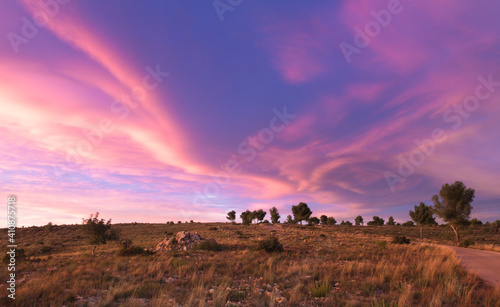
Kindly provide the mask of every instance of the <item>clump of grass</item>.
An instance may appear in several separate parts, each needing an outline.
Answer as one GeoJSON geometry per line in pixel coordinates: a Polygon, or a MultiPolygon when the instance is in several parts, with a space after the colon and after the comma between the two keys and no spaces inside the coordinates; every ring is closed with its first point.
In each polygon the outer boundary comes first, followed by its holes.
{"type": "Polygon", "coordinates": [[[216,251],[221,251],[223,250],[223,246],[215,241],[214,239],[209,239],[200,242],[193,247],[193,250],[197,250],[216,251]]]}
{"type": "Polygon", "coordinates": [[[394,238],[392,242],[392,244],[410,244],[410,239],[409,239],[404,236],[398,236],[394,237],[394,238]]]}
{"type": "Polygon", "coordinates": [[[284,251],[283,246],[276,237],[271,237],[269,238],[264,240],[260,242],[259,241],[258,250],[263,250],[269,253],[274,252],[282,252],[284,251]]]}
{"type": "Polygon", "coordinates": [[[468,247],[476,244],[475,243],[473,240],[469,239],[466,239],[464,240],[459,243],[459,247],[469,248],[468,247]]]}
{"type": "Polygon", "coordinates": [[[311,296],[314,297],[324,297],[331,291],[332,287],[330,283],[326,281],[322,282],[324,283],[316,283],[311,289],[311,296]]]}

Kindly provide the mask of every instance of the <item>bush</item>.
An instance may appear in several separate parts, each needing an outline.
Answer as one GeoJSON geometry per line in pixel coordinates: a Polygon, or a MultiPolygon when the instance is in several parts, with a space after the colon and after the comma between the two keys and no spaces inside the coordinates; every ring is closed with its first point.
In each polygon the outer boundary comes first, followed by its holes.
{"type": "Polygon", "coordinates": [[[469,248],[468,247],[476,244],[475,243],[473,240],[469,239],[466,239],[464,240],[459,243],[459,247],[469,248]]]}
{"type": "Polygon", "coordinates": [[[216,251],[221,251],[223,250],[223,246],[218,243],[213,239],[209,239],[200,242],[193,247],[193,250],[197,250],[216,251]]]}
{"type": "Polygon", "coordinates": [[[392,244],[410,244],[410,239],[409,239],[404,236],[398,236],[394,237],[394,238],[392,242],[392,244]]]}
{"type": "Polygon", "coordinates": [[[117,253],[118,256],[128,256],[144,254],[146,252],[143,247],[137,246],[131,246],[127,248],[122,247],[117,253]]]}
{"type": "Polygon", "coordinates": [[[377,246],[381,249],[386,249],[387,243],[386,241],[380,240],[382,241],[377,241],[377,246]]]}
{"type": "Polygon", "coordinates": [[[217,231],[218,229],[218,227],[209,227],[209,230],[212,231],[217,231]]]}
{"type": "Polygon", "coordinates": [[[45,230],[45,231],[50,232],[54,229],[54,224],[51,222],[50,222],[44,226],[45,230]]]}
{"type": "Polygon", "coordinates": [[[258,250],[263,250],[269,253],[274,252],[283,252],[284,250],[282,245],[276,237],[272,237],[259,242],[258,250]]]}

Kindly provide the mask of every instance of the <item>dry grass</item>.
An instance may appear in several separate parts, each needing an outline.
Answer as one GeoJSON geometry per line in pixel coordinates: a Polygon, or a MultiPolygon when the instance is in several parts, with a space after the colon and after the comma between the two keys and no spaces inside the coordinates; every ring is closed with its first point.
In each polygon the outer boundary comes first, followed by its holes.
{"type": "MultiPolygon", "coordinates": [[[[415,244],[397,245],[390,243],[389,230],[393,231],[392,235],[405,235],[414,241],[413,230],[418,237],[418,230],[406,227],[342,227],[338,226],[316,227],[284,226],[272,232],[263,226],[247,226],[224,224],[189,224],[162,225],[158,224],[115,225],[121,232],[122,237],[131,239],[135,245],[151,248],[167,234],[183,230],[199,232],[202,237],[213,238],[225,248],[221,251],[194,250],[185,252],[172,252],[120,257],[116,255],[120,243],[109,243],[98,248],[96,257],[90,257],[91,247],[86,244],[78,226],[53,227],[50,232],[41,227],[18,229],[18,241],[30,259],[19,263],[17,269],[18,284],[14,306],[175,306],[175,302],[183,306],[225,306],[228,301],[246,306],[297,306],[301,304],[309,306],[409,306],[414,305],[437,306],[499,306],[500,293],[460,267],[456,258],[445,248],[415,244]],[[285,250],[281,253],[267,253],[256,249],[260,241],[272,236],[277,237],[285,250]]],[[[0,306],[12,303],[5,298],[6,288],[4,284],[1,289],[0,306]]],[[[0,270],[6,277],[5,264],[0,270]]]]}

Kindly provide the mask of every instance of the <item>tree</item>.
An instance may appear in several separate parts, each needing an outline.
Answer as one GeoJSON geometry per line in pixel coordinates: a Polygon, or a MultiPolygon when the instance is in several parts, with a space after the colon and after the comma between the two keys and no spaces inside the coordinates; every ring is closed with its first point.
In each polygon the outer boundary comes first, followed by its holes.
{"type": "Polygon", "coordinates": [[[242,220],[242,224],[245,225],[250,225],[253,219],[253,212],[246,210],[240,214],[240,216],[242,220]]]}
{"type": "Polygon", "coordinates": [[[403,226],[410,227],[415,226],[414,222],[412,221],[409,221],[405,222],[401,225],[403,226]]]}
{"type": "Polygon", "coordinates": [[[312,212],[306,203],[302,202],[301,202],[296,206],[292,206],[292,212],[294,217],[294,221],[302,223],[303,220],[308,220],[312,213],[312,212]]]}
{"type": "Polygon", "coordinates": [[[253,211],[255,212],[255,216],[258,221],[262,222],[264,219],[267,213],[267,212],[263,211],[265,210],[260,209],[257,211],[253,211]]]}
{"type": "Polygon", "coordinates": [[[317,217],[313,217],[309,219],[309,222],[314,225],[318,225],[320,223],[320,219],[317,218],[317,217]]]}
{"type": "Polygon", "coordinates": [[[388,219],[387,223],[386,224],[386,225],[393,226],[395,225],[395,222],[393,216],[390,216],[388,219]]]}
{"type": "Polygon", "coordinates": [[[355,219],[355,225],[364,225],[363,219],[361,215],[358,215],[355,219]]]}
{"type": "Polygon", "coordinates": [[[473,218],[470,222],[471,225],[474,226],[479,226],[483,225],[483,222],[477,219],[478,218],[473,218]]]}
{"type": "Polygon", "coordinates": [[[257,220],[258,213],[257,210],[255,210],[251,212],[251,223],[255,220],[257,220]]]}
{"type": "Polygon", "coordinates": [[[118,240],[118,232],[111,230],[111,218],[107,222],[103,219],[99,219],[99,211],[94,216],[92,213],[88,219],[82,218],[84,227],[84,233],[88,236],[88,240],[89,244],[93,245],[92,252],[92,256],[94,256],[94,253],[97,246],[101,244],[106,244],[108,240],[118,240]]]}
{"type": "Polygon", "coordinates": [[[233,210],[227,213],[227,217],[225,217],[233,223],[235,222],[236,216],[236,212],[233,210]]]}
{"type": "Polygon", "coordinates": [[[290,224],[296,224],[296,221],[293,219],[292,215],[288,215],[287,218],[287,223],[290,224]]]}
{"type": "Polygon", "coordinates": [[[467,188],[462,182],[457,181],[453,184],[447,184],[443,185],[438,195],[434,195],[432,198],[434,205],[434,212],[441,218],[450,225],[454,232],[456,237],[457,245],[458,246],[460,239],[458,226],[468,223],[469,218],[472,208],[471,204],[475,196],[475,190],[471,188],[467,188]]]}
{"type": "Polygon", "coordinates": [[[280,215],[278,209],[276,207],[272,207],[270,210],[271,220],[273,224],[275,224],[279,223],[280,215]]]}
{"type": "Polygon", "coordinates": [[[326,225],[328,220],[328,217],[326,215],[322,215],[321,214],[320,219],[322,225],[326,225]]]}
{"type": "Polygon", "coordinates": [[[374,226],[383,226],[385,222],[384,219],[381,218],[377,216],[373,216],[373,220],[368,222],[367,225],[374,226]]]}
{"type": "Polygon", "coordinates": [[[327,222],[328,225],[335,225],[337,222],[335,218],[333,217],[328,217],[327,222]]]}
{"type": "Polygon", "coordinates": [[[420,230],[420,238],[423,239],[423,226],[426,225],[435,225],[437,224],[433,215],[434,214],[431,207],[430,206],[426,206],[422,201],[417,208],[416,204],[414,207],[414,211],[409,210],[409,214],[413,221],[419,226],[420,230]]]}

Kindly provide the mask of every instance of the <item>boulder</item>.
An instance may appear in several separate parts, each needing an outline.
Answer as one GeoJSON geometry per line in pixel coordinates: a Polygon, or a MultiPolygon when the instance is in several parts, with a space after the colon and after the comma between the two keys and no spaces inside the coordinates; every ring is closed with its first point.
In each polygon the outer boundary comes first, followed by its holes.
{"type": "Polygon", "coordinates": [[[156,251],[181,250],[189,250],[193,247],[200,242],[206,240],[197,233],[191,234],[189,232],[181,231],[174,236],[170,238],[166,236],[164,240],[157,244],[155,249],[156,251]]]}

